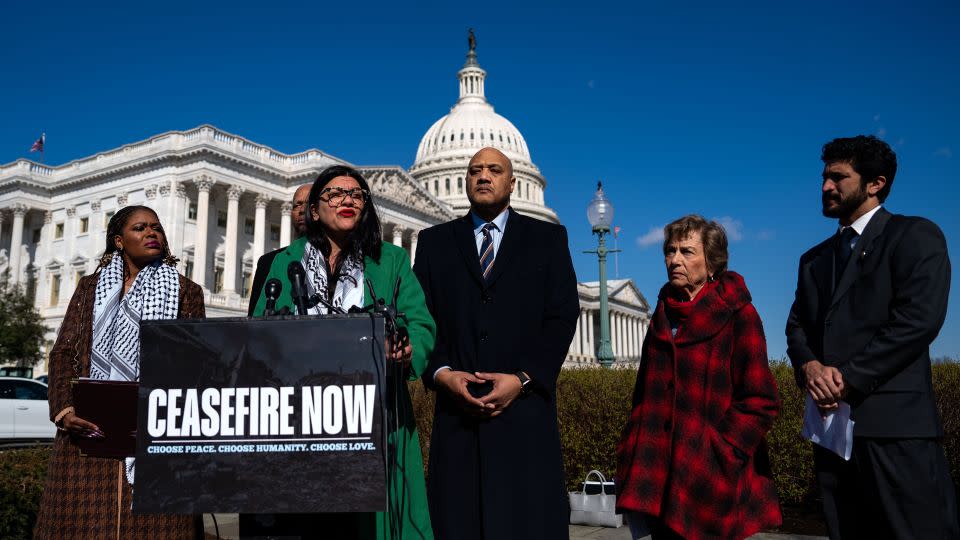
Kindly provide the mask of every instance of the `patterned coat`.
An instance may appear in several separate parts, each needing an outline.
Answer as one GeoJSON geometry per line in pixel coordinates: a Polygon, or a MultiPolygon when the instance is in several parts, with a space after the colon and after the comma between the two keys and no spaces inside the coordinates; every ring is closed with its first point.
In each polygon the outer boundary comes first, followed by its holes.
{"type": "Polygon", "coordinates": [[[630,418],[617,449],[618,510],[644,513],[658,517],[671,529],[687,539],[741,539],[761,530],[781,524],[781,515],[770,473],[764,437],[771,427],[779,409],[776,385],[769,368],[762,324],[741,275],[727,271],[701,291],[690,314],[673,336],[665,310],[669,283],[662,290],[643,349],[630,418]]]}
{"type": "MultiPolygon", "coordinates": [[[[131,510],[132,491],[124,476],[123,460],[80,457],[79,451],[66,432],[58,431],[55,439],[34,535],[35,539],[184,539],[197,537],[199,519],[190,515],[134,515],[131,510]]],[[[49,404],[51,421],[61,411],[72,404],[71,377],[89,376],[94,296],[99,273],[80,279],[61,326],[57,340],[50,354],[49,404]]],[[[180,275],[180,295],[179,318],[203,318],[205,314],[202,288],[180,275]]]]}

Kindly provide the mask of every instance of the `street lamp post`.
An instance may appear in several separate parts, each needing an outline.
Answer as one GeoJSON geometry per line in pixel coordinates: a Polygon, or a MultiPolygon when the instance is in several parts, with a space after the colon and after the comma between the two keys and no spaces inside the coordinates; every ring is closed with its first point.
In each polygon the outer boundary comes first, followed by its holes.
{"type": "Polygon", "coordinates": [[[620,250],[610,250],[606,248],[604,236],[609,233],[614,213],[613,205],[604,195],[601,182],[598,182],[597,190],[593,199],[587,207],[587,216],[593,231],[598,237],[598,249],[584,252],[597,254],[599,262],[600,326],[600,341],[597,356],[602,366],[609,368],[615,360],[611,344],[609,317],[608,294],[606,272],[606,257],[608,253],[614,253],[620,250]]]}

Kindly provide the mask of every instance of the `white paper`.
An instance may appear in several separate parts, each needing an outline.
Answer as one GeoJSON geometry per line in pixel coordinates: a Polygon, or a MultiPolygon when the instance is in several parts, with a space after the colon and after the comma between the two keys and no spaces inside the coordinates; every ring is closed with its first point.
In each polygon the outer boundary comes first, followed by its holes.
{"type": "Polygon", "coordinates": [[[851,456],[853,441],[854,422],[851,418],[851,410],[849,404],[843,401],[839,401],[839,408],[823,415],[809,394],[807,394],[805,407],[803,428],[801,433],[803,437],[833,452],[848,462],[851,456]]]}

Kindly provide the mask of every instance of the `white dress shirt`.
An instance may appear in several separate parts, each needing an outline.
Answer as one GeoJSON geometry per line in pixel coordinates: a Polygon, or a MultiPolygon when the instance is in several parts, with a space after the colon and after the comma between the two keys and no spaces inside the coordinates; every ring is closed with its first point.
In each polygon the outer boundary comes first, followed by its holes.
{"type": "MultiPolygon", "coordinates": [[[[878,206],[869,211],[848,226],[851,227],[855,230],[857,234],[854,243],[859,239],[871,219],[882,206],[878,204],[878,206]]],[[[848,227],[846,226],[841,226],[839,230],[841,232],[848,227]]]]}
{"type": "MultiPolygon", "coordinates": [[[[492,239],[494,252],[494,264],[503,236],[506,227],[509,214],[509,208],[507,208],[491,221],[494,226],[490,231],[492,239]]],[[[482,228],[488,223],[471,211],[470,214],[474,227],[474,232],[478,255],[479,255],[483,240],[482,228]]]]}

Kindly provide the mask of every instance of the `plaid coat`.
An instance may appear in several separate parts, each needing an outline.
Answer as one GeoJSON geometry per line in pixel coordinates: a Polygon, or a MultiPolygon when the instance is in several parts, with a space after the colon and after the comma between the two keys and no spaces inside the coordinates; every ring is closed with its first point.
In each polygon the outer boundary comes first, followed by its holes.
{"type": "Polygon", "coordinates": [[[643,349],[629,420],[617,449],[618,510],[645,513],[659,518],[671,529],[687,539],[739,539],[780,524],[781,516],[774,486],[770,476],[764,436],[771,427],[779,409],[776,384],[769,369],[762,323],[741,275],[726,271],[717,281],[706,286],[685,322],[673,336],[664,305],[669,283],[662,290],[643,349]]]}
{"type": "MultiPolygon", "coordinates": [[[[124,475],[123,460],[81,457],[78,449],[64,431],[58,431],[54,443],[34,534],[34,539],[188,539],[197,537],[200,530],[199,516],[164,514],[132,514],[132,491],[124,475]]],[[[73,403],[70,378],[89,375],[92,340],[92,323],[97,273],[80,279],[61,325],[56,342],[50,354],[50,384],[48,393],[51,421],[61,411],[73,403]]],[[[180,275],[180,295],[179,318],[203,318],[205,313],[202,288],[180,275]]]]}

